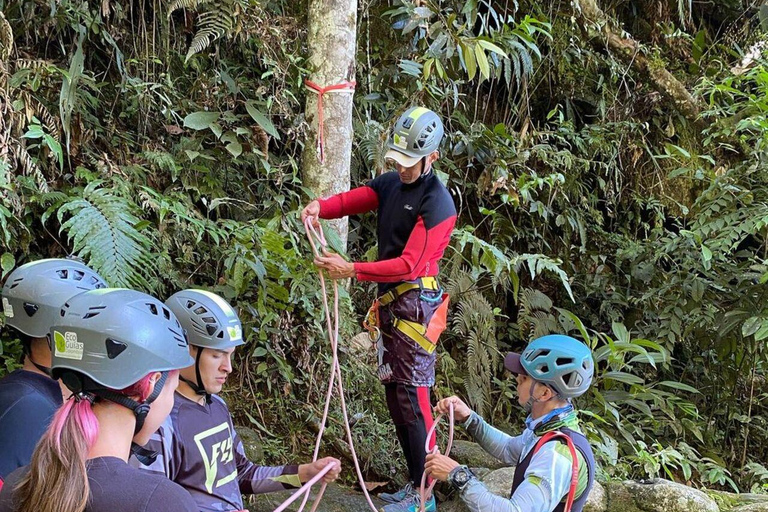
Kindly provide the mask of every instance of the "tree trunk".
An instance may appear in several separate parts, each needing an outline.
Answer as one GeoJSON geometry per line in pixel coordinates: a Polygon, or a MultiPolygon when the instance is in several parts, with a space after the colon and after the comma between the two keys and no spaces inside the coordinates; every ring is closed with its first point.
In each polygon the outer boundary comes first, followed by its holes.
{"type": "Polygon", "coordinates": [[[698,101],[676,77],[660,65],[649,60],[639,43],[623,30],[619,35],[610,28],[608,16],[600,9],[595,0],[576,0],[574,9],[581,19],[583,31],[594,41],[605,45],[621,59],[650,80],[652,86],[686,118],[696,124],[701,122],[698,118],[701,106],[698,101]]]}
{"type": "MultiPolygon", "coordinates": [[[[306,117],[310,127],[302,158],[303,182],[316,197],[325,197],[350,189],[350,165],[353,136],[352,121],[353,95],[349,92],[328,92],[323,96],[324,112],[324,136],[325,160],[321,163],[317,147],[319,114],[318,107],[319,94],[307,90],[306,117]]],[[[309,30],[308,39],[310,67],[313,71],[309,79],[320,87],[325,87],[354,79],[355,71],[357,0],[310,0],[309,5],[309,30]]],[[[347,240],[348,223],[346,218],[331,222],[345,245],[347,240]]]]}

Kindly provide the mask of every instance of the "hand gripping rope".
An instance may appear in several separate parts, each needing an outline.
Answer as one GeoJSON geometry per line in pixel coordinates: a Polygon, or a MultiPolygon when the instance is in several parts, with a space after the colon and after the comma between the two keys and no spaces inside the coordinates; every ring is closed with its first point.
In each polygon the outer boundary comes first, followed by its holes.
{"type": "MultiPolygon", "coordinates": [[[[334,383],[337,385],[348,443],[361,488],[372,511],[378,512],[372,501],[366,486],[355,450],[346,405],[341,371],[338,358],[339,311],[338,300],[338,281],[333,280],[334,303],[333,316],[330,311],[327,291],[323,272],[318,270],[320,280],[323,293],[323,304],[332,352],[332,364],[322,419],[315,446],[312,462],[317,460],[322,439],[327,421],[334,383]]],[[[274,512],[281,512],[300,496],[305,495],[297,512],[302,512],[309,498],[311,486],[322,478],[332,468],[328,466],[320,472],[277,508],[274,512]]],[[[304,224],[307,235],[315,257],[321,256],[318,247],[326,249],[327,245],[322,228],[318,230],[312,225],[312,219],[308,217],[304,224]]],[[[325,491],[327,484],[323,483],[310,511],[315,511],[325,491]]]]}
{"type": "MultiPolygon", "coordinates": [[[[423,472],[420,486],[420,512],[425,512],[425,502],[430,496],[436,484],[434,478],[428,487],[426,485],[427,477],[426,472],[423,472]]],[[[449,402],[449,412],[448,416],[449,422],[449,434],[448,441],[444,455],[449,456],[452,448],[454,433],[454,404],[449,402]]],[[[434,454],[440,452],[435,444],[430,452],[430,440],[435,433],[437,425],[442,420],[443,416],[442,414],[436,418],[427,434],[427,439],[425,443],[425,452],[434,454]]]]}
{"type": "MultiPolygon", "coordinates": [[[[317,145],[318,159],[322,165],[325,159],[324,146],[324,95],[327,93],[344,93],[353,94],[357,83],[353,81],[346,81],[336,84],[323,87],[309,80],[305,80],[305,86],[311,91],[318,95],[318,128],[317,145]]],[[[319,236],[315,233],[318,240],[323,236],[321,231],[319,236]]],[[[311,243],[311,236],[308,230],[308,234],[311,243]]]]}

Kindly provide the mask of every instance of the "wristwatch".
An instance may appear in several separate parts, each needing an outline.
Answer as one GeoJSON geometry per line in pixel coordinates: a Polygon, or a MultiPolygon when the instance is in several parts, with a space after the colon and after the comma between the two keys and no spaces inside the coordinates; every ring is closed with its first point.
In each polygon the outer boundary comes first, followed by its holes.
{"type": "Polygon", "coordinates": [[[451,485],[460,492],[462,492],[472,478],[476,476],[466,465],[460,465],[453,469],[448,476],[448,480],[451,485]]]}

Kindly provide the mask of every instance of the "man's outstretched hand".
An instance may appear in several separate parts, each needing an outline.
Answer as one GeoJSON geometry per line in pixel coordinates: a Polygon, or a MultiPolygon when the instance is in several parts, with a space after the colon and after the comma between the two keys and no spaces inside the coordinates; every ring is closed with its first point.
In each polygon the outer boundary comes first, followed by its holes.
{"type": "Polygon", "coordinates": [[[339,255],[335,253],[331,253],[324,249],[323,250],[323,255],[315,258],[314,263],[317,267],[326,271],[331,279],[353,278],[356,274],[354,266],[354,263],[348,262],[339,255]]]}

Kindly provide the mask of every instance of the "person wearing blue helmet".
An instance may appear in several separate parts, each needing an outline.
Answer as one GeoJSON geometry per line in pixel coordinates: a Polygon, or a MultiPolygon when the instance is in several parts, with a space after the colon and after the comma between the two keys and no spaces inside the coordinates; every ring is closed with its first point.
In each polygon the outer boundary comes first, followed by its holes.
{"type": "Polygon", "coordinates": [[[572,400],[584,394],[592,383],[594,363],[590,349],[583,343],[569,336],[547,335],[532,341],[521,354],[508,353],[503,364],[516,378],[519,403],[528,414],[525,432],[513,437],[489,425],[456,396],[439,401],[435,412],[446,414],[453,404],[455,419],[464,423],[465,428],[484,450],[505,463],[516,467],[509,497],[494,495],[467,467],[439,453],[428,455],[424,470],[432,477],[451,484],[471,511],[522,512],[582,512],[595,477],[595,461],[589,442],[581,431],[572,400]]]}

